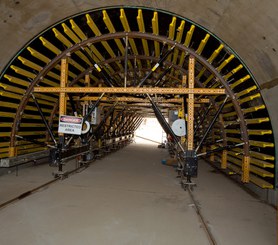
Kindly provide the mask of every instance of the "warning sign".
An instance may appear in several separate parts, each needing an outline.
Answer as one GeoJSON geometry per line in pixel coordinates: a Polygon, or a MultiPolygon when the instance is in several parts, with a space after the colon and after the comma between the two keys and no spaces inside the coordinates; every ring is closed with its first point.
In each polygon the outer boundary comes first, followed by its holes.
{"type": "Polygon", "coordinates": [[[77,135],[81,135],[83,119],[82,117],[78,117],[72,116],[63,115],[61,116],[60,117],[59,124],[58,133],[72,134],[77,135]]]}

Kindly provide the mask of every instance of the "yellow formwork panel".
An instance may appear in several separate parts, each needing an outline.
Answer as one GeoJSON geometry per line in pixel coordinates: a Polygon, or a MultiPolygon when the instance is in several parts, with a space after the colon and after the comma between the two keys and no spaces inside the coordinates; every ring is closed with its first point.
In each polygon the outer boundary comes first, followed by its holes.
{"type": "Polygon", "coordinates": [[[26,80],[21,79],[5,74],[4,77],[5,78],[9,80],[9,81],[18,85],[21,85],[27,87],[31,84],[30,83],[29,81],[24,81],[26,80]]]}
{"type": "Polygon", "coordinates": [[[242,91],[236,94],[236,97],[239,98],[257,89],[257,86],[255,85],[253,86],[252,86],[248,88],[246,88],[242,91]]]}
{"type": "Polygon", "coordinates": [[[68,48],[72,47],[73,45],[68,39],[55,28],[52,29],[52,30],[54,33],[56,38],[60,41],[68,48]]]}
{"type": "Polygon", "coordinates": [[[238,100],[240,104],[242,104],[253,100],[257,98],[261,97],[260,93],[256,93],[256,94],[248,96],[242,99],[238,100]]]}
{"type": "Polygon", "coordinates": [[[233,89],[237,86],[241,84],[249,79],[250,79],[250,75],[247,75],[242,78],[238,80],[230,85],[231,89],[233,89]]]}
{"type": "Polygon", "coordinates": [[[6,97],[10,98],[17,99],[21,100],[22,99],[22,95],[17,94],[5,91],[0,91],[0,96],[6,97]]]}
{"type": "MultiPolygon", "coordinates": [[[[233,60],[235,56],[234,55],[230,55],[229,57],[220,64],[221,65],[217,67],[216,70],[219,72],[229,63],[233,60]]],[[[212,76],[211,74],[203,84],[206,85],[211,81],[214,76],[212,73],[212,76]]]]}
{"type": "Polygon", "coordinates": [[[232,76],[243,68],[243,65],[241,64],[239,65],[223,77],[225,79],[223,80],[227,80],[232,76]]]}
{"type": "MultiPolygon", "coordinates": [[[[154,12],[152,20],[152,26],[153,34],[158,35],[159,35],[159,31],[158,18],[158,13],[156,12],[154,12]]],[[[155,56],[158,57],[160,56],[160,47],[158,42],[156,41],[154,41],[155,52],[155,56]]]]}
{"type": "MultiPolygon", "coordinates": [[[[145,33],[145,27],[144,23],[143,14],[141,9],[138,9],[137,21],[138,27],[140,32],[145,33]]],[[[142,38],[142,43],[145,55],[148,56],[150,56],[149,51],[148,44],[147,40],[143,39],[142,38]]],[[[148,68],[152,67],[151,66],[149,59],[147,62],[148,68]]]]}
{"type": "Polygon", "coordinates": [[[266,108],[265,105],[260,105],[252,107],[246,109],[242,109],[243,113],[245,114],[250,113],[261,110],[266,108]]]}
{"type": "Polygon", "coordinates": [[[253,146],[256,146],[264,148],[270,147],[273,148],[274,146],[274,144],[270,142],[266,142],[251,140],[249,140],[249,144],[253,146]]]}
{"type": "MultiPolygon", "coordinates": [[[[120,19],[125,31],[128,32],[130,32],[131,31],[127,18],[125,14],[124,9],[120,9],[120,19]]],[[[138,51],[134,40],[131,38],[128,39],[128,40],[132,50],[135,55],[138,55],[138,51]]],[[[139,60],[137,62],[138,64],[138,66],[141,70],[142,66],[141,61],[139,60]]]]}
{"type": "MultiPolygon", "coordinates": [[[[88,25],[94,33],[97,36],[103,35],[102,34],[97,26],[90,16],[89,14],[86,14],[87,23],[88,25]]],[[[107,41],[102,41],[101,43],[106,50],[113,59],[114,57],[115,59],[116,55],[110,46],[107,41]]],[[[118,62],[116,62],[116,63],[120,69],[121,70],[123,70],[123,66],[118,62]]],[[[109,70],[113,70],[111,67],[109,70]]]]}
{"type": "Polygon", "coordinates": [[[42,69],[42,67],[27,59],[21,56],[16,57],[21,61],[21,63],[37,71],[41,71],[42,69]]]}
{"type": "Polygon", "coordinates": [[[205,38],[201,41],[197,50],[196,51],[197,54],[201,55],[202,52],[210,37],[210,35],[208,34],[206,34],[205,38]]]}
{"type": "Polygon", "coordinates": [[[40,39],[43,45],[44,46],[51,51],[57,55],[59,55],[61,52],[61,50],[59,49],[43,37],[42,36],[38,39],[40,39]]]}
{"type": "Polygon", "coordinates": [[[9,85],[5,85],[7,84],[0,83],[0,88],[2,88],[6,91],[7,91],[20,94],[24,94],[26,92],[24,91],[26,90],[22,89],[9,85]]]}
{"type": "MultiPolygon", "coordinates": [[[[258,166],[262,168],[274,168],[275,165],[272,163],[271,163],[261,160],[254,158],[250,153],[251,158],[250,159],[250,163],[254,165],[258,166]]],[[[228,154],[241,160],[242,160],[243,156],[242,155],[242,150],[238,151],[232,150],[234,151],[229,151],[228,154]]]]}
{"type": "MultiPolygon", "coordinates": [[[[195,25],[191,25],[189,32],[188,30],[187,32],[184,44],[184,46],[189,47],[195,28],[195,25]]],[[[182,52],[180,57],[179,66],[182,66],[183,65],[186,53],[184,52],[182,52]]]]}
{"type": "MultiPolygon", "coordinates": [[[[212,54],[208,59],[207,61],[211,64],[214,60],[219,54],[224,47],[223,43],[222,45],[221,43],[219,46],[212,54]]],[[[202,75],[203,75],[206,70],[206,69],[204,66],[197,76],[198,79],[200,79],[202,75]]]]}
{"type": "Polygon", "coordinates": [[[36,76],[35,74],[25,70],[16,66],[12,65],[9,67],[12,69],[17,73],[26,77],[34,79],[36,76]]]}
{"type": "Polygon", "coordinates": [[[36,50],[30,47],[27,47],[27,49],[33,57],[35,57],[40,60],[47,64],[52,60],[50,59],[36,50]]]}
{"type": "Polygon", "coordinates": [[[246,124],[260,124],[265,122],[269,122],[270,121],[269,117],[264,117],[266,118],[257,118],[249,119],[245,119],[246,124]]]}
{"type": "Polygon", "coordinates": [[[249,136],[250,135],[261,135],[272,134],[272,130],[247,130],[249,136]]]}
{"type": "Polygon", "coordinates": [[[75,33],[79,36],[80,39],[84,41],[84,40],[88,39],[87,37],[77,24],[75,23],[73,19],[70,19],[71,27],[75,33]]]}

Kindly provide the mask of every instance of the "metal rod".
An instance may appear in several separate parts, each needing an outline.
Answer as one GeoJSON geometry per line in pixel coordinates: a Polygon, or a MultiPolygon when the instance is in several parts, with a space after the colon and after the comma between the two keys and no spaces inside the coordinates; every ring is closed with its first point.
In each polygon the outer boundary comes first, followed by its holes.
{"type": "Polygon", "coordinates": [[[203,143],[208,134],[213,126],[215,122],[222,110],[228,98],[228,97],[227,95],[224,101],[216,113],[214,117],[206,131],[200,142],[195,151],[198,152],[198,151],[203,143]]]}
{"type": "Polygon", "coordinates": [[[197,125],[194,131],[194,134],[195,136],[199,128],[203,123],[206,118],[206,117],[208,114],[211,108],[212,104],[210,104],[202,118],[197,125]]]}
{"type": "Polygon", "coordinates": [[[146,81],[153,73],[160,65],[173,51],[175,47],[175,45],[170,48],[172,49],[170,49],[164,54],[162,58],[160,58],[160,59],[152,69],[139,84],[138,87],[139,87],[143,86],[146,81]]]}
{"type": "Polygon", "coordinates": [[[177,137],[174,133],[172,129],[165,119],[161,112],[153,100],[148,93],[147,96],[149,99],[151,103],[156,116],[162,127],[166,133],[170,134],[172,138],[173,138],[175,142],[184,153],[184,149],[183,147],[179,141],[177,137]]]}
{"type": "Polygon", "coordinates": [[[125,42],[125,72],[124,83],[124,87],[128,86],[127,85],[127,71],[128,55],[128,35],[126,35],[125,42]]]}
{"type": "Polygon", "coordinates": [[[170,71],[173,66],[172,64],[171,66],[166,69],[165,70],[160,76],[154,85],[154,86],[158,86],[158,85],[166,74],[170,71]]]}
{"type": "Polygon", "coordinates": [[[44,124],[45,125],[50,136],[55,145],[57,145],[57,140],[56,142],[55,137],[49,125],[48,124],[46,119],[44,115],[36,98],[32,92],[31,95],[35,104],[42,119],[44,124]]]}
{"type": "Polygon", "coordinates": [[[206,155],[206,156],[210,154],[224,150],[235,148],[241,146],[245,144],[243,143],[239,143],[234,145],[229,145],[221,147],[205,152],[197,154],[197,157],[203,156],[206,155]]]}

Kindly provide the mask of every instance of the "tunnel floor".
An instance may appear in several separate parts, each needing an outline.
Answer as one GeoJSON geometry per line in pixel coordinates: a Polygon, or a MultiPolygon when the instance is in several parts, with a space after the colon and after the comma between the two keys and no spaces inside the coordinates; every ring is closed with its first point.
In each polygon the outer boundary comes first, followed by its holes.
{"type": "MultiPolygon", "coordinates": [[[[167,149],[159,149],[156,144],[143,144],[138,141],[121,150],[93,163],[89,168],[66,179],[59,181],[36,193],[26,198],[16,202],[0,210],[0,220],[5,221],[0,224],[0,244],[149,244],[185,244],[198,245],[209,244],[204,230],[188,193],[181,188],[173,168],[161,164],[161,159],[168,158],[167,149]]],[[[196,180],[197,186],[192,193],[210,230],[218,244],[275,244],[275,209],[261,202],[243,190],[229,179],[213,170],[207,163],[200,161],[199,176],[196,180]]],[[[1,188],[0,192],[1,202],[5,201],[20,193],[45,182],[51,179],[51,169],[44,165],[20,170],[18,177],[13,174],[0,177],[1,188]]]]}

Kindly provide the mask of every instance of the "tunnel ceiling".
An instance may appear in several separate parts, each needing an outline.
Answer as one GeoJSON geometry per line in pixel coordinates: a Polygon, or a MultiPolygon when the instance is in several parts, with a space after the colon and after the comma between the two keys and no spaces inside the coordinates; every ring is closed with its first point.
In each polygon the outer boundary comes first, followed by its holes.
{"type": "MultiPolygon", "coordinates": [[[[144,80],[144,87],[181,88],[183,78],[188,72],[188,57],[192,56],[196,58],[195,73],[195,87],[203,88],[224,88],[229,98],[218,120],[207,139],[206,147],[211,148],[227,144],[245,143],[244,145],[228,151],[229,168],[235,172],[240,173],[244,153],[251,156],[251,181],[263,188],[274,188],[274,160],[275,156],[273,134],[268,112],[260,93],[260,89],[249,70],[234,51],[212,33],[186,18],[160,10],[132,7],[109,7],[109,8],[87,11],[65,19],[43,31],[24,46],[5,68],[0,78],[0,119],[0,157],[5,158],[46,149],[37,144],[19,138],[21,137],[30,138],[43,142],[50,140],[31,95],[35,87],[60,87],[61,59],[67,57],[69,63],[68,86],[77,87],[85,87],[89,84],[93,87],[136,87],[144,80]],[[173,50],[157,68],[155,64],[172,48],[173,50]]],[[[129,95],[109,94],[103,98],[101,107],[105,110],[117,100],[121,101],[117,106],[118,110],[131,110],[144,117],[155,115],[142,94],[129,95]]],[[[201,137],[218,107],[222,104],[225,95],[204,96],[198,95],[195,114],[195,126],[201,123],[196,136],[196,140],[201,137]]],[[[34,93],[51,127],[57,132],[58,118],[58,94],[34,93]]],[[[177,110],[180,106],[179,96],[170,94],[154,96],[162,112],[166,116],[169,110],[177,110]]],[[[100,94],[81,94],[73,94],[73,99],[78,112],[82,112],[82,103],[96,100],[100,94]]],[[[68,114],[73,113],[71,103],[67,103],[68,114]]],[[[215,159],[221,161],[221,154],[216,154],[215,159]]]]}

